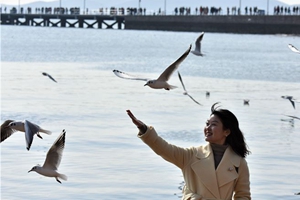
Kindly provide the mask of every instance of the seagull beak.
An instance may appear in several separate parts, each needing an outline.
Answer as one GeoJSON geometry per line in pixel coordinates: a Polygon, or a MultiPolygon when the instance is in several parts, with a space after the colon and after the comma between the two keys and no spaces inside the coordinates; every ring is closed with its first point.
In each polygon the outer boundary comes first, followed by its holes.
{"type": "Polygon", "coordinates": [[[32,171],[32,169],[28,171],[28,173],[32,171]]]}
{"type": "Polygon", "coordinates": [[[147,83],[143,86],[147,86],[148,84],[147,83]]]}
{"type": "Polygon", "coordinates": [[[38,137],[42,139],[43,139],[41,135],[37,134],[38,137]]]}

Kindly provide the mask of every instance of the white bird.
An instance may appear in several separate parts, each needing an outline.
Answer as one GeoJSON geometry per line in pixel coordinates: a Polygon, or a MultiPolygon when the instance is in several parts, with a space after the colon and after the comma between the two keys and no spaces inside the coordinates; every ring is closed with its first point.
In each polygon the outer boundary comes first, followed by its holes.
{"type": "Polygon", "coordinates": [[[55,82],[57,82],[51,75],[45,72],[43,72],[41,73],[45,76],[49,76],[48,77],[55,82]]]}
{"type": "Polygon", "coordinates": [[[205,55],[201,53],[201,42],[203,38],[204,34],[204,32],[202,32],[199,36],[195,42],[195,49],[190,52],[193,53],[194,55],[201,56],[205,55]]]}
{"type": "Polygon", "coordinates": [[[184,91],[184,93],[183,94],[188,96],[196,103],[200,105],[203,105],[198,102],[190,95],[188,93],[182,80],[182,78],[179,72],[180,71],[176,71],[178,72],[178,76],[183,87],[184,91]]]}
{"type": "Polygon", "coordinates": [[[35,166],[30,170],[28,172],[34,171],[44,176],[49,177],[53,177],[55,178],[57,182],[61,183],[62,182],[58,179],[67,180],[67,176],[63,174],[57,172],[59,166],[62,158],[62,154],[64,149],[65,143],[65,134],[66,134],[65,130],[63,130],[59,137],[56,140],[49,150],[48,150],[46,158],[44,163],[43,166],[37,165],[35,166]]]}
{"type": "Polygon", "coordinates": [[[28,151],[30,149],[33,139],[34,135],[36,134],[39,138],[43,139],[39,132],[42,132],[50,135],[52,131],[46,130],[37,125],[26,120],[24,122],[22,121],[6,120],[1,126],[1,142],[2,142],[9,137],[16,131],[25,132],[26,147],[28,151]]]}
{"type": "Polygon", "coordinates": [[[293,52],[298,53],[300,54],[300,52],[296,47],[291,44],[288,44],[288,46],[293,52]]]}
{"type": "Polygon", "coordinates": [[[183,60],[187,57],[190,51],[191,47],[191,44],[188,49],[184,52],[182,56],[181,56],[167,68],[165,70],[157,79],[153,79],[153,80],[146,78],[139,78],[135,76],[122,72],[118,70],[113,70],[114,74],[119,77],[121,78],[134,80],[138,80],[147,81],[145,85],[143,86],[148,86],[154,89],[163,89],[168,90],[173,89],[178,87],[171,85],[169,85],[167,81],[168,81],[170,77],[173,73],[179,66],[183,60]]]}
{"type": "Polygon", "coordinates": [[[287,99],[290,101],[294,109],[295,109],[295,98],[294,100],[293,96],[289,96],[285,95],[287,96],[281,96],[282,98],[287,99]]]}

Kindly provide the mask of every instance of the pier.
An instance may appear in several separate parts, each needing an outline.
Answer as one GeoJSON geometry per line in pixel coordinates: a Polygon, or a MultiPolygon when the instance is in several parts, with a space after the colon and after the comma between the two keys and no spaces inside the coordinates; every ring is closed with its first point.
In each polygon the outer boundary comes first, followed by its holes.
{"type": "Polygon", "coordinates": [[[232,33],[249,34],[291,34],[300,35],[300,15],[199,15],[190,15],[184,16],[168,15],[166,16],[126,16],[125,19],[126,23],[125,25],[126,29],[141,30],[153,30],[176,31],[199,32],[205,31],[206,32],[232,33]]]}
{"type": "Polygon", "coordinates": [[[144,30],[175,31],[198,32],[206,31],[207,32],[232,33],[251,34],[291,34],[300,35],[300,19],[299,15],[101,15],[97,14],[93,15],[65,14],[7,14],[1,13],[1,25],[17,25],[36,26],[74,28],[85,28],[108,29],[144,30]]]}
{"type": "Polygon", "coordinates": [[[1,14],[1,25],[17,25],[36,26],[55,27],[86,28],[111,29],[116,26],[118,30],[119,29],[124,29],[124,16],[97,15],[79,15],[49,14],[1,14]]]}

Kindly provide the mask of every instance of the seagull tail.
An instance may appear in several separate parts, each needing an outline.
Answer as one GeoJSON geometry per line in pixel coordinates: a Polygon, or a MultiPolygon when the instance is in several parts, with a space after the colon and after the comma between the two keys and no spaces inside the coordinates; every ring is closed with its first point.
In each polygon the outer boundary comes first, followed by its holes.
{"type": "Polygon", "coordinates": [[[174,89],[179,87],[173,85],[169,85],[169,89],[174,89]]]}
{"type": "Polygon", "coordinates": [[[68,177],[66,175],[62,174],[58,174],[58,177],[63,180],[67,181],[68,177]]]}
{"type": "Polygon", "coordinates": [[[41,132],[45,133],[49,135],[53,134],[52,133],[51,131],[40,128],[39,132],[41,132]]]}

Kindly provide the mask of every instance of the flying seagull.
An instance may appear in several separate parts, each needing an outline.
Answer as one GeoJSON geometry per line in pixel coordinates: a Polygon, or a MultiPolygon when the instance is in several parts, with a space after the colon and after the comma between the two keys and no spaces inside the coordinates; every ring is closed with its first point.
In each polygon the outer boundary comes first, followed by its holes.
{"type": "Polygon", "coordinates": [[[209,98],[210,94],[210,92],[208,91],[206,91],[206,98],[209,98]]]}
{"type": "Polygon", "coordinates": [[[45,76],[49,76],[48,77],[55,82],[57,82],[52,76],[45,72],[43,72],[41,73],[45,76]]]}
{"type": "Polygon", "coordinates": [[[171,85],[169,85],[167,81],[168,81],[170,77],[173,73],[179,66],[182,62],[188,55],[190,51],[191,48],[191,44],[188,49],[173,63],[168,67],[165,70],[157,79],[140,78],[128,74],[120,71],[118,70],[113,70],[114,74],[119,77],[121,78],[134,80],[138,80],[147,81],[145,85],[143,86],[148,86],[154,89],[163,89],[168,90],[173,89],[178,87],[171,85]]]}
{"type": "Polygon", "coordinates": [[[295,98],[294,100],[293,96],[289,96],[285,95],[287,96],[281,96],[282,98],[287,99],[290,101],[294,109],[295,109],[295,100],[294,102],[295,98]]]}
{"type": "Polygon", "coordinates": [[[26,147],[28,151],[29,150],[33,141],[33,138],[35,134],[40,138],[43,139],[39,132],[42,132],[50,135],[51,133],[52,132],[44,129],[43,129],[39,126],[26,120],[24,122],[22,121],[6,120],[1,126],[1,142],[2,142],[9,137],[16,131],[25,132],[26,147]]]}
{"type": "Polygon", "coordinates": [[[184,91],[184,93],[183,94],[188,96],[196,103],[200,105],[203,105],[201,104],[194,99],[191,95],[189,95],[186,89],[182,80],[182,78],[179,72],[180,71],[176,71],[178,72],[178,76],[183,87],[184,91]]]}
{"type": "Polygon", "coordinates": [[[300,52],[296,47],[291,44],[288,44],[288,46],[293,52],[298,53],[300,54],[300,52]]]}
{"type": "Polygon", "coordinates": [[[49,150],[48,150],[45,161],[43,165],[44,166],[37,165],[35,166],[30,170],[28,172],[34,171],[44,176],[50,177],[54,177],[55,178],[57,182],[61,183],[61,182],[58,178],[62,179],[63,180],[67,180],[67,176],[63,174],[58,173],[57,171],[60,164],[62,158],[62,154],[64,149],[65,143],[65,134],[66,134],[65,130],[63,130],[59,137],[56,140],[49,150]]]}
{"type": "Polygon", "coordinates": [[[244,100],[244,105],[249,105],[249,101],[251,100],[247,99],[244,99],[243,102],[244,100]]]}
{"type": "Polygon", "coordinates": [[[193,53],[194,55],[201,56],[205,55],[201,53],[201,42],[203,38],[204,34],[204,32],[202,32],[199,36],[195,42],[195,49],[190,52],[193,53]]]}

